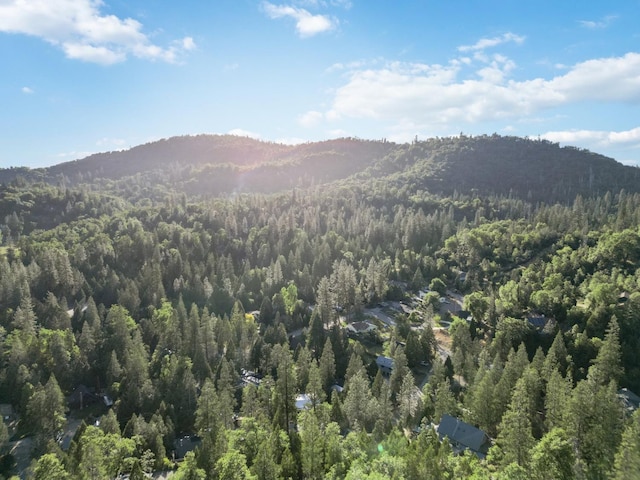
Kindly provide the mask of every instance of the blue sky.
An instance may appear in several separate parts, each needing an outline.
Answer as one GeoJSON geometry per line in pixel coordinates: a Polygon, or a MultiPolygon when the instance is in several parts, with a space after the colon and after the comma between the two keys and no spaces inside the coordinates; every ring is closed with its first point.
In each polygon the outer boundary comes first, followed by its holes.
{"type": "Polygon", "coordinates": [[[435,136],[494,133],[544,138],[597,151],[627,164],[640,164],[640,0],[601,2],[570,2],[495,0],[441,1],[340,0],[196,0],[0,0],[0,166],[44,166],[83,157],[91,153],[118,150],[177,134],[232,133],[277,142],[294,143],[346,136],[402,142],[435,136]]]}

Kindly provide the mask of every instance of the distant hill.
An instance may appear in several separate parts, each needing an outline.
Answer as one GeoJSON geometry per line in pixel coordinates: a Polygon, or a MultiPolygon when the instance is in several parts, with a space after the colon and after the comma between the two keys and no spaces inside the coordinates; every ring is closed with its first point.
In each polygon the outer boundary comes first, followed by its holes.
{"type": "Polygon", "coordinates": [[[96,154],[83,159],[35,170],[17,168],[0,170],[0,182],[7,183],[20,177],[33,181],[43,180],[54,183],[64,180],[66,184],[96,184],[109,185],[114,181],[128,179],[144,185],[163,186],[190,194],[216,195],[240,192],[275,192],[296,187],[301,188],[338,181],[355,181],[362,186],[371,181],[400,185],[413,191],[422,190],[448,195],[453,193],[509,195],[533,201],[570,201],[578,194],[589,196],[622,190],[640,192],[640,169],[623,165],[610,158],[586,150],[560,146],[554,143],[517,137],[489,136],[436,138],[410,144],[404,144],[348,138],[295,145],[285,145],[230,135],[199,135],[176,137],[138,146],[129,150],[96,154]]]}
{"type": "Polygon", "coordinates": [[[602,195],[608,191],[617,192],[623,189],[629,192],[640,192],[640,168],[623,165],[608,157],[575,147],[563,147],[548,141],[494,135],[490,136],[438,138],[403,146],[370,169],[370,175],[374,177],[386,176],[398,183],[440,194],[450,195],[456,192],[463,194],[487,194],[506,195],[538,202],[572,201],[578,194],[585,196],[602,195]]]}

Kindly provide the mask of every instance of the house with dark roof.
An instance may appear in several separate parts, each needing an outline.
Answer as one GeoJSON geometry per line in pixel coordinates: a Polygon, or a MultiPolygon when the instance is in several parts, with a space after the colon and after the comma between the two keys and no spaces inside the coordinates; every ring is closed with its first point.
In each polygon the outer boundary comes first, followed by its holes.
{"type": "Polygon", "coordinates": [[[202,444],[201,438],[196,435],[185,435],[173,441],[174,450],[173,455],[174,461],[181,461],[185,456],[188,452],[193,451],[197,448],[202,444]]]}
{"type": "Polygon", "coordinates": [[[16,415],[14,410],[11,404],[0,404],[0,415],[2,415],[2,419],[7,425],[16,420],[16,415]]]}
{"type": "Polygon", "coordinates": [[[68,404],[69,408],[82,410],[83,408],[96,403],[102,400],[100,396],[95,393],[95,389],[87,387],[86,385],[80,384],[75,389],[66,399],[68,404]]]}
{"type": "Polygon", "coordinates": [[[348,334],[354,335],[365,334],[374,331],[377,327],[371,323],[367,321],[360,321],[358,322],[354,322],[347,325],[347,330],[348,334]]]}
{"type": "Polygon", "coordinates": [[[631,414],[640,407],[640,396],[626,388],[620,388],[617,393],[618,397],[622,403],[625,411],[631,414]]]}
{"type": "Polygon", "coordinates": [[[555,319],[551,317],[547,317],[543,314],[531,312],[526,316],[526,320],[528,324],[532,326],[537,331],[544,334],[551,333],[554,331],[556,323],[555,319]]]}
{"type": "Polygon", "coordinates": [[[485,457],[491,445],[491,440],[485,432],[457,418],[444,414],[441,419],[440,424],[435,428],[442,442],[446,438],[450,443],[454,452],[459,453],[465,450],[468,450],[475,454],[481,459],[485,457]]]}
{"type": "Polygon", "coordinates": [[[382,374],[386,375],[390,375],[392,373],[394,365],[394,359],[384,356],[378,356],[376,360],[377,365],[382,374]]]}

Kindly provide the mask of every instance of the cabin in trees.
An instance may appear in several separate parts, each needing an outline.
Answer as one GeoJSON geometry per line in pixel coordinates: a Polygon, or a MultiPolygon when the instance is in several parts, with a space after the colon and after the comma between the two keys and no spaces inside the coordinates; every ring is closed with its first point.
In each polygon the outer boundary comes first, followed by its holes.
{"type": "Polygon", "coordinates": [[[394,360],[391,358],[383,356],[378,356],[376,360],[377,365],[382,374],[387,375],[391,375],[394,365],[394,360]]]}
{"type": "Polygon", "coordinates": [[[555,328],[556,323],[555,318],[547,317],[543,314],[536,313],[532,312],[527,315],[526,320],[536,331],[543,333],[552,332],[555,328]]]}
{"type": "Polygon", "coordinates": [[[625,410],[628,414],[631,414],[637,410],[640,406],[640,396],[639,396],[630,390],[626,388],[622,388],[617,391],[618,396],[622,403],[625,410]]]}
{"type": "Polygon", "coordinates": [[[365,321],[360,321],[358,322],[354,322],[347,325],[347,329],[348,335],[352,336],[356,336],[372,332],[376,329],[376,326],[369,322],[365,321]]]}
{"type": "Polygon", "coordinates": [[[451,445],[454,452],[459,453],[465,450],[468,450],[475,454],[481,459],[485,457],[491,445],[491,440],[485,432],[457,418],[444,414],[441,419],[440,423],[436,429],[441,441],[447,438],[451,445]]]}
{"type": "Polygon", "coordinates": [[[176,439],[173,444],[174,448],[173,453],[173,457],[174,461],[181,461],[185,457],[188,452],[193,451],[197,448],[202,444],[201,438],[195,435],[185,435],[181,437],[176,439]]]}
{"type": "Polygon", "coordinates": [[[309,394],[303,393],[305,394],[299,394],[296,396],[295,403],[297,409],[300,410],[304,410],[308,408],[313,405],[313,402],[309,394]]]}
{"type": "Polygon", "coordinates": [[[81,410],[85,407],[92,405],[100,401],[100,396],[96,394],[95,389],[90,388],[85,385],[79,384],[75,389],[67,398],[67,403],[70,409],[81,410]]]}

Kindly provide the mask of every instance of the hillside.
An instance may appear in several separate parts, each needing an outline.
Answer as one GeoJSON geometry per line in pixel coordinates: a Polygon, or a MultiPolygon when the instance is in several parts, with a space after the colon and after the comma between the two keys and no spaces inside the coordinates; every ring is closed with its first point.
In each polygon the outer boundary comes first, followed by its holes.
{"type": "Polygon", "coordinates": [[[501,195],[544,203],[571,202],[577,195],[594,196],[624,189],[629,192],[638,192],[640,187],[640,169],[623,165],[610,158],[586,150],[560,146],[552,142],[494,135],[473,137],[438,138],[399,147],[382,161],[375,164],[367,173],[371,177],[385,177],[399,185],[404,185],[415,191],[422,190],[444,195],[460,194],[501,195]]]}
{"type": "Polygon", "coordinates": [[[512,478],[518,448],[535,475],[516,478],[611,478],[623,459],[636,458],[640,415],[621,402],[620,392],[640,392],[640,196],[636,170],[596,154],[538,141],[495,136],[436,139],[404,145],[345,139],[288,147],[229,137],[178,138],[39,170],[16,169],[3,172],[15,180],[0,187],[0,341],[5,360],[0,367],[0,402],[20,416],[0,432],[0,450],[12,439],[0,457],[0,476],[23,473],[32,460],[41,478],[86,478],[89,466],[109,478],[174,468],[181,479],[189,465],[216,478],[230,455],[244,478],[311,478],[304,471],[321,437],[332,447],[318,478],[368,478],[363,469],[382,471],[382,459],[398,473],[383,478],[512,478]],[[478,455],[458,455],[426,425],[441,425],[460,420],[488,435],[478,455]],[[564,472],[583,471],[584,476],[542,475],[548,468],[540,459],[561,458],[564,472]],[[193,438],[202,444],[178,466],[174,462],[193,438]],[[74,440],[68,450],[57,444],[60,432],[74,440]],[[265,459],[272,459],[270,475],[258,476],[265,459]],[[313,407],[298,409],[297,402],[306,395],[313,407]],[[549,445],[560,444],[564,454],[548,453],[549,445]],[[17,440],[30,442],[18,456],[17,440]],[[379,354],[392,371],[379,369],[379,354]]]}
{"type": "Polygon", "coordinates": [[[541,202],[571,201],[576,195],[593,196],[624,189],[629,192],[640,192],[640,169],[623,165],[610,158],[585,150],[568,147],[561,148],[558,144],[515,137],[493,136],[437,138],[410,144],[397,144],[348,138],[290,146],[235,136],[200,135],[176,137],[138,146],[129,150],[96,154],[83,159],[37,170],[15,168],[0,170],[0,182],[7,183],[19,176],[33,181],[44,180],[50,183],[57,183],[64,179],[66,185],[97,184],[113,189],[112,181],[135,177],[135,184],[147,184],[154,189],[160,186],[191,195],[215,195],[248,192],[268,193],[344,180],[355,175],[356,182],[382,181],[403,186],[415,192],[421,190],[439,194],[497,194],[541,202]]]}

